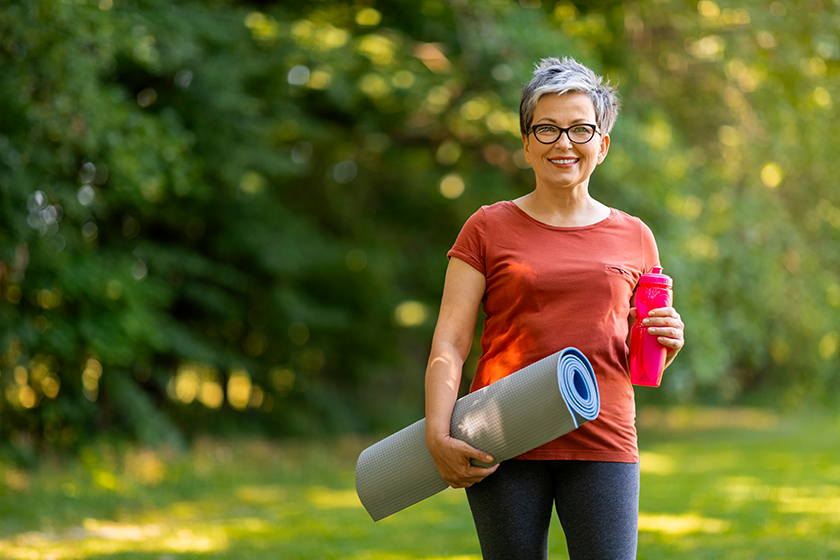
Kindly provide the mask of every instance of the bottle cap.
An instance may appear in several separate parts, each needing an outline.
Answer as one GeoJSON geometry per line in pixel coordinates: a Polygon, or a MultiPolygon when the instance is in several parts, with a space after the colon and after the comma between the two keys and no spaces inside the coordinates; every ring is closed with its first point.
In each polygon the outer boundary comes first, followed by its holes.
{"type": "Polygon", "coordinates": [[[641,275],[639,282],[641,283],[656,284],[660,284],[668,286],[672,286],[673,282],[669,276],[662,274],[663,267],[659,266],[654,266],[650,273],[641,275]]]}

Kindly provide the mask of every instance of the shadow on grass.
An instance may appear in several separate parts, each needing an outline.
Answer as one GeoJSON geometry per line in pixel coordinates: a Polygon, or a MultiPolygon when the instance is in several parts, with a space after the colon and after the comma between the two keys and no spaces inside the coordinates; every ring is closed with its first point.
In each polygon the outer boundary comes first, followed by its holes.
{"type": "MultiPolygon", "coordinates": [[[[67,464],[48,462],[32,473],[5,467],[0,476],[0,557],[62,560],[73,558],[164,560],[173,558],[232,559],[478,559],[480,555],[464,491],[448,490],[378,523],[373,523],[355,496],[353,470],[358,453],[371,442],[346,437],[335,442],[198,441],[187,455],[107,445],[86,450],[78,460],[67,464]]],[[[835,452],[838,418],[801,416],[782,418],[766,412],[683,409],[663,411],[652,409],[639,417],[642,457],[642,486],[639,558],[837,558],[840,544],[840,470],[835,452]]],[[[559,525],[555,520],[550,537],[551,558],[565,558],[565,545],[559,525]]]]}

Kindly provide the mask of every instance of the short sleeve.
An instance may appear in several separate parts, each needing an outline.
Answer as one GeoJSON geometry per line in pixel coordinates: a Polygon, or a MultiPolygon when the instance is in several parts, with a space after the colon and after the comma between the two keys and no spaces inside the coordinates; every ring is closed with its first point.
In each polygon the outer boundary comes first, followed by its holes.
{"type": "Polygon", "coordinates": [[[640,233],[640,242],[642,254],[643,268],[643,273],[649,273],[654,266],[661,266],[659,261],[658,248],[653,234],[649,227],[640,220],[640,224],[641,228],[640,233]]]}
{"type": "Polygon", "coordinates": [[[470,216],[462,228],[453,246],[447,254],[447,258],[456,257],[462,260],[486,276],[485,251],[486,215],[483,207],[470,216]]]}

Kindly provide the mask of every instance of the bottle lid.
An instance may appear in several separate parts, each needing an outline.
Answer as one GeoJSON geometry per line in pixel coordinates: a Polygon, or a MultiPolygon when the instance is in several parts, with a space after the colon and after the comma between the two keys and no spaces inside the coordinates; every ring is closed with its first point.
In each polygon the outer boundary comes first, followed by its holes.
{"type": "Polygon", "coordinates": [[[673,282],[669,276],[662,274],[663,267],[659,266],[654,266],[650,273],[641,275],[639,282],[641,283],[656,284],[662,284],[668,286],[672,286],[673,282]]]}

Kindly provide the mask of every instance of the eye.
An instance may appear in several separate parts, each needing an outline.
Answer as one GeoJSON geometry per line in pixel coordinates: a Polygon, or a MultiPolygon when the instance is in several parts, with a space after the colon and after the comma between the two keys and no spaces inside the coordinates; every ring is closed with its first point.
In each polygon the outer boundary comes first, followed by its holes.
{"type": "Polygon", "coordinates": [[[540,134],[552,134],[557,132],[557,127],[550,125],[539,125],[534,128],[535,133],[540,134]]]}
{"type": "Polygon", "coordinates": [[[570,133],[577,135],[587,135],[592,132],[592,128],[587,125],[578,125],[571,128],[570,133]]]}

